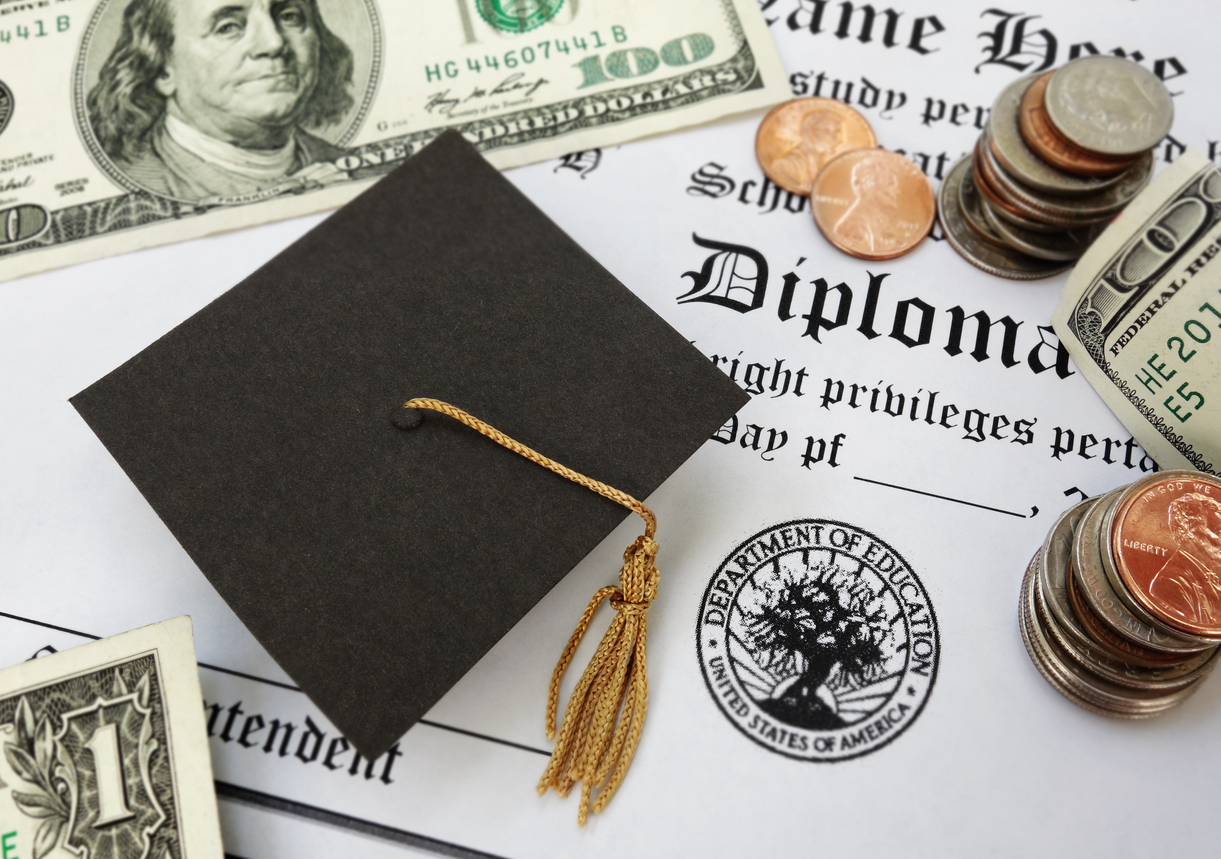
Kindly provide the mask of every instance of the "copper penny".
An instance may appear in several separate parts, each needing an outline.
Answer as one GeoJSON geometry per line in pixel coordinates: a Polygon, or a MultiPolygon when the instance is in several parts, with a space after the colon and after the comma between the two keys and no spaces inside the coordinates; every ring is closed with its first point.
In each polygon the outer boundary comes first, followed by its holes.
{"type": "Polygon", "coordinates": [[[1203,638],[1221,640],[1221,480],[1198,472],[1174,471],[1149,476],[1133,485],[1118,502],[1110,534],[1110,548],[1115,567],[1133,600],[1169,626],[1203,638]]]}
{"type": "Polygon", "coordinates": [[[1044,97],[1052,72],[1048,72],[1034,81],[1025,92],[1020,105],[1019,126],[1023,139],[1041,158],[1059,169],[1078,175],[1102,177],[1111,177],[1135,163],[1133,158],[1118,159],[1105,157],[1080,148],[1072,143],[1057,130],[1048,116],[1044,106],[1044,97]]]}
{"type": "Polygon", "coordinates": [[[838,248],[857,257],[873,260],[889,259],[909,252],[929,233],[936,214],[936,198],[928,179],[914,163],[897,153],[879,149],[864,149],[845,153],[830,161],[816,179],[811,197],[814,220],[825,237],[838,248]]]}
{"type": "Polygon", "coordinates": [[[765,116],[757,131],[755,145],[757,159],[764,173],[774,184],[792,193],[809,195],[819,173],[830,160],[847,151],[877,147],[876,137],[868,121],[854,109],[838,101],[819,97],[792,99],[775,107],[765,116]]]}

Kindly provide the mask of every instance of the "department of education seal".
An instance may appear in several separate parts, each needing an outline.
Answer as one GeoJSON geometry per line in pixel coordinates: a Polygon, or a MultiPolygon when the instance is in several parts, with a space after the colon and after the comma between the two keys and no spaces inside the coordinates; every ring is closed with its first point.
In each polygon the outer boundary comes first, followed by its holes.
{"type": "Polygon", "coordinates": [[[782,755],[810,761],[839,761],[867,754],[894,740],[918,718],[935,682],[939,658],[939,636],[933,607],[919,579],[899,553],[868,531],[835,520],[794,520],[765,529],[739,545],[721,564],[705,591],[697,627],[697,652],[709,691],[731,723],[754,741],[782,755]]]}

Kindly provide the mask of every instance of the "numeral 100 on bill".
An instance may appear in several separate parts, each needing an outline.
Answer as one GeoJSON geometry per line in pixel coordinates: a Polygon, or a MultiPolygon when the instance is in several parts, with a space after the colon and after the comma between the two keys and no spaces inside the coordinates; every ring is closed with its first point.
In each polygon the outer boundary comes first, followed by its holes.
{"type": "Polygon", "coordinates": [[[704,33],[694,33],[665,42],[658,51],[644,47],[620,49],[607,54],[604,62],[601,55],[592,55],[573,65],[581,70],[584,79],[578,88],[584,88],[621,79],[644,76],[656,70],[661,63],[674,67],[686,66],[704,59],[711,55],[715,47],[713,39],[704,33]]]}

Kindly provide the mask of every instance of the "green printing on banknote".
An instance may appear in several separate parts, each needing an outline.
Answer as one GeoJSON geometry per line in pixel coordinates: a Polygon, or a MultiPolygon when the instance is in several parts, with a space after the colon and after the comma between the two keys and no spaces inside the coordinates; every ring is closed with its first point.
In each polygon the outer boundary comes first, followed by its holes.
{"type": "Polygon", "coordinates": [[[45,112],[46,122],[12,122],[0,140],[0,162],[31,171],[32,181],[0,205],[0,279],[104,255],[334,207],[352,197],[448,129],[456,130],[502,168],[604,146],[779,102],[788,93],[782,67],[755,4],[746,0],[678,0],[654,15],[638,16],[622,0],[593,4],[571,0],[450,0],[425,10],[383,5],[376,0],[308,0],[282,7],[210,0],[97,0],[75,44],[62,40],[36,56],[37,81],[24,63],[4,71],[0,87],[15,111],[45,112]],[[37,88],[55,79],[71,94],[71,105],[40,104],[37,88]],[[269,45],[252,45],[257,31],[269,45]]]}
{"type": "Polygon", "coordinates": [[[1084,375],[1134,436],[1162,467],[1189,467],[1215,474],[1221,462],[1221,266],[1221,171],[1202,155],[1190,150],[1158,177],[1096,242],[1071,275],[1054,316],[1054,326],[1084,375]]]}

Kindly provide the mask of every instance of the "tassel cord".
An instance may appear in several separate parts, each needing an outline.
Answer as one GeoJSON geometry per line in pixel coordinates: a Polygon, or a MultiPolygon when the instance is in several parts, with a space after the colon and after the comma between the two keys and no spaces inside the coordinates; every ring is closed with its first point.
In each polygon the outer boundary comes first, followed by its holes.
{"type": "Polygon", "coordinates": [[[658,590],[656,522],[653,512],[634,497],[555,462],[457,407],[436,399],[416,398],[405,403],[404,408],[433,410],[455,419],[506,448],[639,514],[645,523],[645,531],[625,552],[619,587],[608,586],[598,590],[585,609],[554,670],[548,690],[545,723],[548,739],[555,739],[555,747],[537,788],[540,795],[553,788],[564,798],[578,782],[582,786],[577,822],[584,827],[590,812],[601,813],[621,785],[639,742],[647,709],[648,689],[646,666],[647,611],[658,590]],[[556,722],[562,680],[598,609],[608,600],[616,614],[572,693],[557,731],[556,722]]]}

